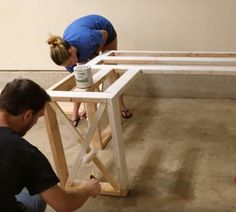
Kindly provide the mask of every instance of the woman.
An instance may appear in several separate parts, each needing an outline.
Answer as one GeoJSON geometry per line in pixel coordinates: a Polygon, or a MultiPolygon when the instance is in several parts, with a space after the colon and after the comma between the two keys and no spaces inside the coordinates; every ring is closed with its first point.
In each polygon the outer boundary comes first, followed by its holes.
{"type": "MultiPolygon", "coordinates": [[[[65,66],[69,72],[73,72],[73,67],[78,63],[85,63],[96,56],[101,52],[108,50],[117,50],[117,35],[115,30],[111,23],[105,18],[101,16],[97,15],[89,15],[80,18],[71,23],[65,30],[62,38],[58,36],[52,36],[48,39],[48,43],[50,46],[50,55],[52,59],[56,64],[61,66],[65,66]]],[[[71,119],[75,127],[76,127],[81,116],[85,115],[83,114],[79,115],[78,112],[80,103],[74,103],[74,106],[71,119]]],[[[121,113],[123,118],[130,118],[132,114],[129,109],[127,109],[124,103],[123,96],[120,96],[120,105],[121,113]]]]}

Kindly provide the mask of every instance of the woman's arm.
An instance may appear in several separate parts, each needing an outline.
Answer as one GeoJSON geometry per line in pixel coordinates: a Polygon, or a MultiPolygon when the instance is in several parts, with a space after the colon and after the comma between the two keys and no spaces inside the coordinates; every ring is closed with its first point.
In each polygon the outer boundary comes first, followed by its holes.
{"type": "Polygon", "coordinates": [[[97,56],[100,52],[101,51],[103,51],[103,48],[107,40],[108,36],[108,32],[105,30],[100,30],[100,31],[102,34],[103,39],[103,43],[100,45],[98,47],[96,51],[97,56]]]}

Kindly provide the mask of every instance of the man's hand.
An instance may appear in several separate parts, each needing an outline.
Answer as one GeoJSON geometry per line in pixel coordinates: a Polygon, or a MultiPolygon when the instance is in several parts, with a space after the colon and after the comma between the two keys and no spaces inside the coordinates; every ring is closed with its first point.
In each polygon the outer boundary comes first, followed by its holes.
{"type": "Polygon", "coordinates": [[[90,196],[95,197],[99,194],[101,190],[101,186],[99,182],[96,178],[92,178],[92,179],[88,181],[86,185],[86,189],[87,189],[90,195],[90,196]]]}

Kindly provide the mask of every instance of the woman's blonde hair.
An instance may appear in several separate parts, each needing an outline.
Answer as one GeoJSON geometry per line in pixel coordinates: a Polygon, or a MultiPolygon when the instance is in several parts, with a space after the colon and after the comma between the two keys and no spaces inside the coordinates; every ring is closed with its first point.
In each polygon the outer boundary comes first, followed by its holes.
{"type": "Polygon", "coordinates": [[[69,50],[71,47],[71,45],[67,42],[65,41],[59,36],[50,35],[49,39],[47,41],[50,47],[50,56],[53,61],[58,65],[63,65],[69,58],[71,56],[69,50]]]}

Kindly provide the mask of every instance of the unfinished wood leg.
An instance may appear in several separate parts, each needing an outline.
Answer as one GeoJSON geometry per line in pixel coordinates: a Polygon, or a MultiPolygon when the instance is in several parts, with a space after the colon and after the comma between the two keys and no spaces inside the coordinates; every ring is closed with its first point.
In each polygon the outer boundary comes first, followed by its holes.
{"type": "Polygon", "coordinates": [[[120,121],[119,97],[117,96],[118,97],[108,100],[107,107],[108,105],[108,111],[111,128],[112,134],[113,151],[114,151],[115,162],[117,165],[120,184],[121,196],[126,196],[128,192],[128,179],[125,154],[122,136],[121,122],[120,121]]]}
{"type": "Polygon", "coordinates": [[[66,183],[66,186],[71,186],[75,178],[80,166],[84,155],[88,152],[90,148],[89,146],[93,137],[93,136],[95,133],[100,120],[103,114],[106,107],[106,105],[104,104],[100,104],[93,118],[93,121],[91,125],[88,130],[87,134],[85,135],[85,139],[82,145],[81,146],[82,150],[78,155],[73,166],[66,183]]]}
{"type": "MultiPolygon", "coordinates": [[[[109,141],[110,141],[112,136],[111,135],[111,129],[109,123],[108,124],[104,129],[101,129],[100,127],[101,142],[101,149],[105,148],[105,147],[109,141]]],[[[94,90],[97,91],[101,92],[101,90],[102,89],[103,92],[103,84],[102,82],[102,87],[101,89],[99,87],[94,90]]],[[[112,72],[109,76],[110,76],[114,73],[112,72]]]]}
{"type": "Polygon", "coordinates": [[[51,105],[56,113],[62,118],[65,125],[67,126],[77,139],[78,142],[81,143],[85,140],[84,139],[83,137],[76,127],[74,127],[71,121],[68,117],[64,112],[60,106],[55,102],[52,102],[51,105]]]}
{"type": "Polygon", "coordinates": [[[60,180],[60,184],[64,189],[68,176],[69,176],[68,171],[67,165],[66,163],[64,151],[60,134],[58,123],[56,116],[56,114],[51,105],[51,103],[48,103],[45,108],[45,116],[44,116],[50,144],[54,161],[57,173],[60,180]]]}
{"type": "MultiPolygon", "coordinates": [[[[110,173],[101,161],[96,155],[92,160],[93,162],[101,172],[104,176],[107,181],[108,182],[100,182],[101,186],[101,190],[100,194],[104,195],[121,196],[122,196],[120,188],[112,174],[110,173]]],[[[75,191],[79,189],[80,189],[83,184],[84,181],[73,181],[73,183],[69,186],[70,185],[66,185],[66,190],[69,191],[75,191]]],[[[91,151],[90,147],[89,150],[90,151],[91,151]]]]}
{"type": "Polygon", "coordinates": [[[117,192],[120,190],[118,185],[113,176],[108,171],[98,157],[95,156],[93,160],[94,163],[97,167],[103,174],[106,180],[110,183],[113,188],[114,191],[117,192]]]}
{"type": "MultiPolygon", "coordinates": [[[[119,196],[120,192],[120,190],[119,186],[114,178],[101,161],[96,155],[93,159],[93,162],[101,172],[107,181],[107,183],[103,182],[102,185],[101,194],[106,195],[112,195],[119,196]]],[[[53,102],[51,102],[50,106],[53,108],[57,115],[59,115],[62,119],[63,117],[64,122],[71,130],[76,137],[76,138],[80,138],[77,140],[81,142],[78,143],[82,144],[85,142],[83,137],[82,136],[78,131],[71,123],[69,119],[58,105],[57,103],[53,102]]],[[[71,187],[67,187],[65,188],[69,191],[75,190],[77,189],[73,186],[71,187]]],[[[91,151],[91,148],[89,148],[88,151],[91,151]]],[[[82,164],[80,163],[81,164],[76,164],[78,165],[82,164]]]]}
{"type": "MultiPolygon", "coordinates": [[[[111,138],[111,132],[109,124],[105,129],[102,129],[100,125],[101,124],[99,124],[97,129],[95,133],[93,138],[92,143],[93,148],[98,149],[103,149],[109,141],[111,138]]],[[[96,107],[97,104],[91,103],[85,103],[86,111],[88,119],[88,121],[89,127],[91,123],[95,112],[96,112],[97,108],[96,107]]]]}
{"type": "MultiPolygon", "coordinates": [[[[120,196],[122,196],[119,191],[115,191],[110,183],[104,182],[100,182],[101,188],[101,190],[100,194],[103,195],[120,196]]],[[[69,192],[75,192],[79,190],[79,189],[83,189],[84,187],[84,183],[87,183],[87,181],[76,181],[78,182],[74,182],[72,186],[68,187],[66,187],[66,190],[69,192]]]]}
{"type": "MultiPolygon", "coordinates": [[[[102,148],[102,144],[101,129],[99,124],[97,128],[97,129],[93,137],[92,142],[92,146],[96,149],[102,149],[103,147],[102,148]]],[[[92,122],[94,114],[95,114],[96,110],[96,104],[92,103],[85,103],[86,113],[87,113],[88,125],[90,126],[92,122]]]]}

